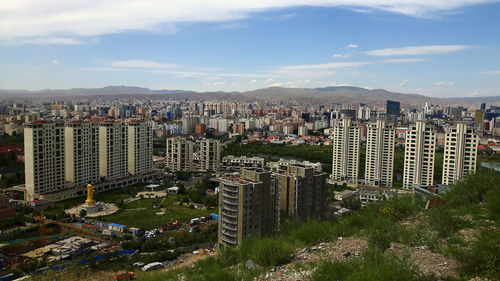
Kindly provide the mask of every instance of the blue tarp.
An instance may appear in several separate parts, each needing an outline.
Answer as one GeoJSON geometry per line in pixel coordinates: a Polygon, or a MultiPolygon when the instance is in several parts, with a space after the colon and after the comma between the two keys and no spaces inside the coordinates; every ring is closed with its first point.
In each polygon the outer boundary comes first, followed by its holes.
{"type": "MultiPolygon", "coordinates": [[[[94,260],[101,260],[107,257],[115,255],[121,256],[119,255],[129,255],[133,254],[139,250],[133,249],[131,250],[123,250],[115,252],[116,253],[103,254],[95,256],[94,260]]],[[[85,259],[80,259],[82,260],[75,261],[71,263],[67,264],[59,265],[49,268],[49,269],[54,270],[63,270],[67,267],[74,264],[82,264],[89,263],[89,260],[85,259]]]]}

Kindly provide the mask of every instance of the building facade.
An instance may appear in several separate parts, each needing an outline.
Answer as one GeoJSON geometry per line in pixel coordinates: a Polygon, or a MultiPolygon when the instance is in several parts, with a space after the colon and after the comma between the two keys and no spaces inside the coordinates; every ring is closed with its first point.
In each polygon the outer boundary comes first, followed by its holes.
{"type": "Polygon", "coordinates": [[[166,148],[165,167],[170,169],[172,172],[183,171],[193,171],[193,161],[194,143],[191,141],[176,137],[167,138],[166,143],[166,148]]]}
{"type": "Polygon", "coordinates": [[[416,123],[410,126],[406,136],[403,180],[403,188],[410,189],[415,185],[422,186],[432,185],[433,183],[434,160],[435,156],[436,132],[432,126],[426,124],[425,121],[417,121],[416,123]]]}
{"type": "Polygon", "coordinates": [[[219,140],[209,139],[205,139],[200,141],[200,171],[219,171],[221,164],[221,145],[219,140]]]}
{"type": "Polygon", "coordinates": [[[442,183],[446,185],[452,184],[456,181],[461,179],[469,173],[473,173],[476,171],[477,149],[479,142],[479,138],[474,129],[468,128],[466,122],[457,122],[456,126],[450,127],[446,129],[445,137],[444,154],[443,164],[442,183]]]}
{"type": "Polygon", "coordinates": [[[74,122],[66,123],[64,136],[65,142],[65,165],[66,181],[73,183],[76,186],[83,186],[90,182],[94,183],[99,181],[100,176],[99,161],[99,128],[96,123],[75,121],[74,122]]]}
{"type": "Polygon", "coordinates": [[[280,213],[280,221],[287,217],[297,217],[302,219],[315,218],[320,218],[324,213],[325,190],[326,174],[316,171],[314,167],[305,165],[287,165],[285,170],[281,170],[272,175],[277,179],[278,189],[278,198],[280,213]]]}
{"type": "Polygon", "coordinates": [[[64,123],[48,123],[40,122],[30,123],[25,125],[24,132],[25,166],[26,199],[30,201],[35,199],[38,195],[57,192],[66,188],[66,179],[64,157],[64,123]]]}
{"type": "Polygon", "coordinates": [[[143,174],[149,172],[153,169],[153,135],[151,123],[142,121],[132,121],[128,123],[128,172],[133,175],[143,174]]]}
{"type": "Polygon", "coordinates": [[[99,155],[100,176],[108,180],[114,180],[120,178],[126,177],[129,175],[128,168],[128,129],[126,124],[121,122],[116,122],[108,121],[99,123],[99,155]]]}
{"type": "Polygon", "coordinates": [[[367,128],[366,157],[365,178],[365,184],[370,185],[384,187],[392,187],[393,175],[394,150],[395,136],[395,131],[391,125],[387,125],[385,120],[378,119],[376,123],[368,123],[367,128]]]}
{"type": "Polygon", "coordinates": [[[243,167],[252,168],[264,168],[264,162],[265,162],[264,158],[259,157],[255,157],[237,156],[229,155],[222,158],[222,168],[223,170],[232,171],[241,171],[239,170],[243,167]]]}
{"type": "Polygon", "coordinates": [[[251,235],[262,236],[271,234],[276,230],[278,221],[276,211],[274,204],[275,184],[271,177],[271,173],[260,169],[242,168],[240,176],[233,176],[220,179],[219,210],[219,230],[218,241],[220,245],[235,246],[241,243],[244,237],[251,235]]]}
{"type": "Polygon", "coordinates": [[[333,127],[333,151],[332,174],[332,179],[338,181],[344,181],[357,183],[358,179],[358,174],[360,131],[357,122],[353,122],[350,118],[344,118],[333,127]]]}

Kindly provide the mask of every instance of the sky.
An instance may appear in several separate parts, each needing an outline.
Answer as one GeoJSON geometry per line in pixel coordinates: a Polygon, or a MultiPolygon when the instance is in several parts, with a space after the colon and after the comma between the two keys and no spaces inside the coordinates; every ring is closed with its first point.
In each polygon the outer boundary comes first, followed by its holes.
{"type": "Polygon", "coordinates": [[[403,93],[415,93],[434,97],[487,96],[500,95],[500,1],[486,0],[379,0],[185,0],[181,1],[159,0],[17,0],[0,2],[0,89],[39,89],[93,88],[114,85],[140,86],[155,89],[177,89],[201,91],[243,91],[269,87],[292,87],[307,88],[348,85],[374,89],[380,88],[403,93]]]}

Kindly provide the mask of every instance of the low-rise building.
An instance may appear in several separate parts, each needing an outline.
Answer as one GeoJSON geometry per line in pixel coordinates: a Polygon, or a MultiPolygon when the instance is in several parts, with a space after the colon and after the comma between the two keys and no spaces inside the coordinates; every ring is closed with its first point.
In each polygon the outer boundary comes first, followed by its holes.
{"type": "Polygon", "coordinates": [[[251,168],[264,168],[264,158],[259,157],[255,157],[237,156],[229,155],[222,158],[222,170],[231,171],[239,171],[242,167],[251,168]]]}

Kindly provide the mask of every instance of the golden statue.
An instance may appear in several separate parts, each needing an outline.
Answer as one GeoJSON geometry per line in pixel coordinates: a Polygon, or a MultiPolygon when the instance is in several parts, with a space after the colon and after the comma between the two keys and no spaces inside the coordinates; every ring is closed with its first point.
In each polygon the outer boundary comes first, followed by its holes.
{"type": "Polygon", "coordinates": [[[94,187],[90,184],[87,184],[87,200],[85,201],[85,205],[94,205],[95,203],[95,201],[93,199],[93,191],[94,187]]]}

